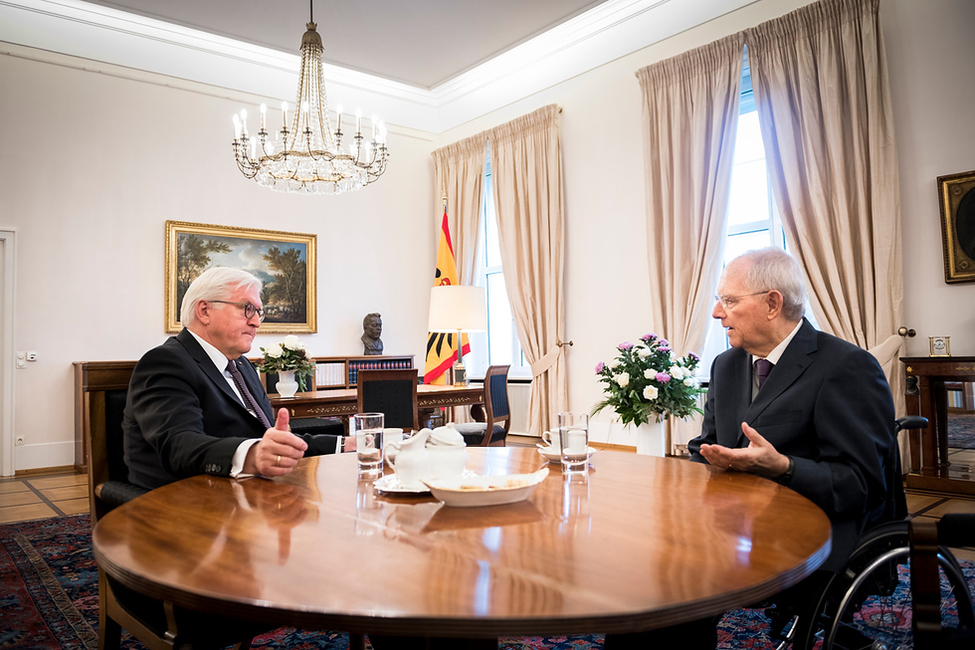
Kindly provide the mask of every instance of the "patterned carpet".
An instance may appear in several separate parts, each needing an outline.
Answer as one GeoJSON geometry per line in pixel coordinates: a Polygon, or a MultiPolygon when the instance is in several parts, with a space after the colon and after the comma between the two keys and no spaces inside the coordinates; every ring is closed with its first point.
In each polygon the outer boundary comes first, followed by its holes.
{"type": "MultiPolygon", "coordinates": [[[[97,649],[98,613],[97,572],[90,548],[90,524],[87,514],[0,526],[0,649],[35,650],[97,649]]],[[[719,648],[746,648],[759,650],[773,647],[765,637],[769,621],[760,610],[743,609],[725,615],[719,628],[719,648]]],[[[347,650],[349,637],[342,633],[300,631],[292,628],[282,628],[254,640],[254,650],[276,650],[286,648],[301,650],[347,650]]],[[[599,635],[503,638],[499,640],[499,650],[595,650],[603,648],[603,637],[599,635]]],[[[141,643],[124,634],[122,648],[144,650],[141,643]]],[[[975,589],[975,568],[965,568],[975,589]]]]}
{"type": "Polygon", "coordinates": [[[949,448],[975,449],[975,414],[965,413],[949,413],[948,418],[948,444],[949,448]]]}

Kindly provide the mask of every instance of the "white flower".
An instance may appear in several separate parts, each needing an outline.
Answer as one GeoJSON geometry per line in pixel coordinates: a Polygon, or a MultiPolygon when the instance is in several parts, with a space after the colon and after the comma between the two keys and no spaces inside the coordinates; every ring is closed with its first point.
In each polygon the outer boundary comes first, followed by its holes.
{"type": "Polygon", "coordinates": [[[670,371],[671,376],[675,379],[680,380],[684,379],[687,375],[686,376],[687,370],[675,364],[670,371]]]}
{"type": "Polygon", "coordinates": [[[304,349],[305,346],[300,341],[297,336],[293,335],[289,335],[284,338],[282,345],[288,349],[295,350],[304,349]]]}
{"type": "Polygon", "coordinates": [[[636,353],[640,358],[645,359],[650,356],[651,350],[645,346],[641,346],[637,348],[636,353]]]}
{"type": "Polygon", "coordinates": [[[650,369],[645,370],[643,374],[645,378],[653,380],[658,372],[654,369],[652,368],[648,368],[650,369]]]}
{"type": "Polygon", "coordinates": [[[283,350],[280,344],[275,343],[268,346],[265,350],[265,354],[268,356],[276,359],[281,357],[283,354],[283,350]]]}
{"type": "Polygon", "coordinates": [[[683,380],[683,384],[686,386],[691,387],[695,387],[695,388],[699,385],[694,377],[687,377],[687,378],[683,380]]]}
{"type": "Polygon", "coordinates": [[[643,397],[648,400],[653,400],[657,398],[658,394],[658,390],[655,386],[651,385],[645,388],[643,392],[643,397]]]}
{"type": "Polygon", "coordinates": [[[630,378],[628,373],[624,372],[618,374],[613,377],[614,381],[621,387],[625,387],[628,385],[630,378]]]}

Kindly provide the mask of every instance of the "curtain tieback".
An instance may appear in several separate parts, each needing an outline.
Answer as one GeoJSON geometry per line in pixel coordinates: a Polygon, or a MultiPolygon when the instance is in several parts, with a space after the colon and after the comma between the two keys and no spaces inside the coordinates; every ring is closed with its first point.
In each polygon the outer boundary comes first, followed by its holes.
{"type": "Polygon", "coordinates": [[[882,367],[895,360],[900,354],[903,344],[903,338],[895,333],[891,335],[881,343],[868,350],[878,361],[882,367]]]}
{"type": "Polygon", "coordinates": [[[562,348],[556,345],[556,346],[551,347],[547,353],[537,361],[531,363],[531,369],[533,377],[537,377],[553,366],[558,357],[562,353],[562,348]]]}

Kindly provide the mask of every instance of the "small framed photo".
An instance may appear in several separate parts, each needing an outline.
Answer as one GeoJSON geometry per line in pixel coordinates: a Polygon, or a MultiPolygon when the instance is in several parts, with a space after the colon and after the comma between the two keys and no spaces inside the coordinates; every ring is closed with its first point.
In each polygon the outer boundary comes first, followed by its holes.
{"type": "Polygon", "coordinates": [[[946,357],[950,356],[950,337],[946,336],[933,336],[929,338],[929,356],[936,357],[946,357]]]}
{"type": "Polygon", "coordinates": [[[260,329],[260,333],[313,333],[317,332],[316,291],[316,235],[172,221],[166,221],[165,281],[165,315],[167,332],[180,332],[180,308],[183,296],[192,281],[205,270],[213,266],[246,269],[263,281],[262,299],[266,317],[260,329]]]}
{"type": "Polygon", "coordinates": [[[975,170],[967,172],[938,177],[938,183],[942,224],[945,282],[950,283],[975,282],[975,170]]]}

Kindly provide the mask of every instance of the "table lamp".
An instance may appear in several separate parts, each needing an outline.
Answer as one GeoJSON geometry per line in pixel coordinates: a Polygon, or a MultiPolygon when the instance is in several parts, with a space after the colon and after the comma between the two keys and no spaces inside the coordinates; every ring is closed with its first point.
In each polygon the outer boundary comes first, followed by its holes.
{"type": "Polygon", "coordinates": [[[486,294],[484,287],[453,285],[432,287],[428,331],[433,332],[457,332],[457,359],[453,367],[455,386],[467,386],[466,371],[462,361],[463,354],[462,331],[487,331],[486,294]]]}

